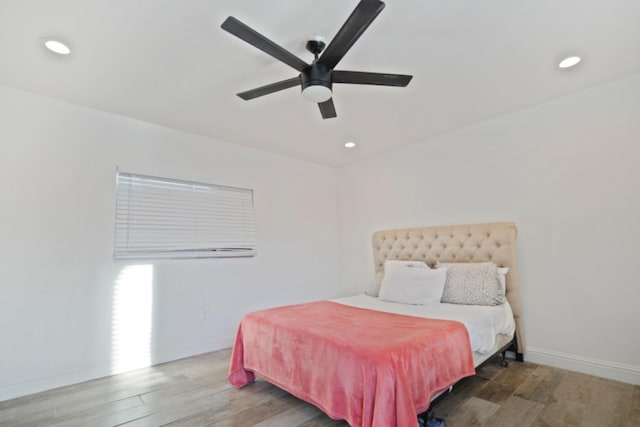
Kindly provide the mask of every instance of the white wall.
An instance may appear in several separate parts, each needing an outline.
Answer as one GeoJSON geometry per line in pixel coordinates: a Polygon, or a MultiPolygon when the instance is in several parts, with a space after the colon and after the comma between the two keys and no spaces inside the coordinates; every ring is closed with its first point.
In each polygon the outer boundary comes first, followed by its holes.
{"type": "Polygon", "coordinates": [[[343,295],[338,284],[336,182],[334,169],[232,144],[224,143],[53,100],[0,85],[0,400],[86,379],[107,375],[115,369],[112,362],[114,291],[119,275],[131,264],[112,261],[114,218],[114,180],[116,165],[126,171],[198,181],[254,188],[257,223],[258,254],[257,258],[167,261],[153,263],[151,361],[155,363],[230,346],[238,321],[245,312],[259,308],[343,295]]]}
{"type": "Polygon", "coordinates": [[[640,280],[634,268],[640,240],[640,198],[638,194],[640,145],[640,79],[638,75],[340,168],[337,173],[332,169],[244,147],[199,137],[0,86],[0,400],[112,373],[114,291],[119,277],[129,264],[112,261],[115,166],[127,171],[254,188],[260,253],[253,259],[172,261],[153,262],[151,362],[155,363],[229,346],[241,314],[257,308],[338,296],[361,291],[372,275],[371,232],[382,228],[508,220],[516,221],[520,230],[518,245],[525,326],[530,347],[527,359],[640,383],[640,341],[635,330],[639,324],[640,280]],[[340,262],[335,247],[340,238],[340,262]]]}
{"type": "Polygon", "coordinates": [[[352,290],[362,289],[374,273],[370,241],[373,230],[400,227],[500,221],[515,221],[519,229],[518,250],[525,328],[530,348],[526,356],[530,360],[640,383],[640,341],[637,328],[640,324],[640,276],[637,270],[640,242],[640,74],[511,114],[341,168],[338,173],[342,277],[352,290]]]}

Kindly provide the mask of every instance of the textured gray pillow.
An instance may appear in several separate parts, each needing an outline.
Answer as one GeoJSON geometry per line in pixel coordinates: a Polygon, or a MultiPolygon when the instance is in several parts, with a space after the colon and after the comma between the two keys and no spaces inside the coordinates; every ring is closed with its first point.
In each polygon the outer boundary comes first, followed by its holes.
{"type": "Polygon", "coordinates": [[[438,267],[447,267],[447,278],[442,298],[442,303],[494,306],[504,303],[505,297],[500,285],[497,266],[491,262],[484,262],[482,263],[438,263],[438,267]]]}
{"type": "Polygon", "coordinates": [[[369,284],[366,290],[365,289],[365,294],[369,296],[378,297],[384,275],[384,273],[382,272],[377,272],[374,277],[369,284]]]}

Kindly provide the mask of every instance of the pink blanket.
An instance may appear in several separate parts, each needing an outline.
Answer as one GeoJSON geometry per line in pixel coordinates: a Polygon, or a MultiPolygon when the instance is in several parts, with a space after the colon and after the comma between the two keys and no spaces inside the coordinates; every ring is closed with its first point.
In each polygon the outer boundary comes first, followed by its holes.
{"type": "Polygon", "coordinates": [[[243,318],[238,329],[232,356],[229,379],[234,386],[241,387],[255,380],[254,373],[303,400],[313,404],[335,419],[345,419],[351,426],[398,427],[413,427],[417,426],[416,415],[426,410],[433,397],[462,378],[475,373],[468,332],[461,322],[419,318],[357,308],[327,301],[282,307],[250,313],[243,318]]]}

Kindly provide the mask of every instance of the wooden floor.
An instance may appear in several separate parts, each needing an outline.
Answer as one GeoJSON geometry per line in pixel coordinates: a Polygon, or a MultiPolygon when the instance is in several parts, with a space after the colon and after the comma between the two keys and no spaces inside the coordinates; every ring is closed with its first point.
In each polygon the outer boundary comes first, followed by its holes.
{"type": "MultiPolygon", "coordinates": [[[[331,420],[314,407],[261,380],[240,390],[233,389],[226,380],[230,350],[223,350],[145,369],[62,388],[0,403],[0,426],[154,426],[230,426],[290,427],[348,426],[345,422],[331,420]]],[[[477,375],[464,380],[455,387],[453,393],[437,403],[436,416],[445,418],[449,427],[466,426],[514,427],[537,426],[640,426],[640,387],[577,373],[526,363],[512,362],[506,370],[495,360],[479,370],[477,375]]]]}

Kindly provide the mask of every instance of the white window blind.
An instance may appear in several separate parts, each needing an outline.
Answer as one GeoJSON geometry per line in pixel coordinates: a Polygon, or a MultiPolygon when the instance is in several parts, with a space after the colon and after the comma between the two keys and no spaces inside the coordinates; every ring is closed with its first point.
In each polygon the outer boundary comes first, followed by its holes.
{"type": "Polygon", "coordinates": [[[248,189],[176,180],[121,172],[116,172],[116,209],[114,259],[206,258],[215,257],[235,257],[252,256],[256,255],[255,220],[252,190],[248,189]]]}

